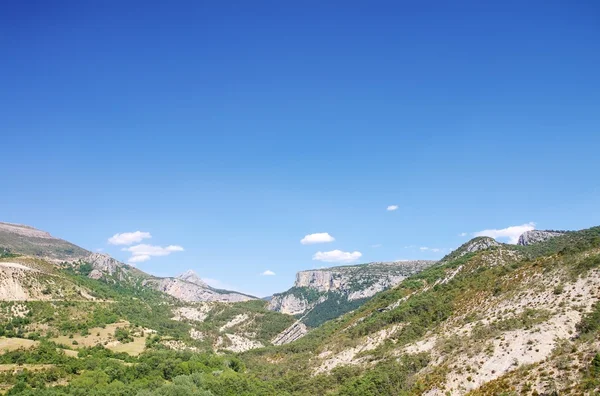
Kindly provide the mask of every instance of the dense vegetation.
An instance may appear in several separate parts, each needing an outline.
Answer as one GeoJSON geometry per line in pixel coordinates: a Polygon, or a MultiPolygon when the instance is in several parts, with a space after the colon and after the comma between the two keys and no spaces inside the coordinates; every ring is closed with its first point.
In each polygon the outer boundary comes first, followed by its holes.
{"type": "Polygon", "coordinates": [[[9,258],[18,257],[18,255],[11,252],[11,250],[7,248],[1,247],[0,248],[0,259],[3,258],[9,258]]]}

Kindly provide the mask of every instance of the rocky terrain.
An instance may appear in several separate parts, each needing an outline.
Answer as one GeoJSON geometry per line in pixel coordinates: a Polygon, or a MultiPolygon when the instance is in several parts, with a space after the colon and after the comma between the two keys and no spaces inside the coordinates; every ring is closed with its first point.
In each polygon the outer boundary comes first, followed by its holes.
{"type": "Polygon", "coordinates": [[[239,302],[252,300],[257,298],[235,292],[215,289],[206,284],[197,274],[190,270],[183,274],[176,277],[158,278],[149,278],[143,281],[142,285],[150,287],[170,295],[183,301],[194,302],[200,301],[213,302],[217,301],[222,302],[239,302]]]}
{"type": "Polygon", "coordinates": [[[533,231],[528,231],[524,233],[519,237],[518,241],[518,245],[526,246],[540,242],[542,242],[554,237],[563,235],[567,232],[565,231],[538,230],[531,230],[533,231]]]}
{"type": "Polygon", "coordinates": [[[299,339],[308,333],[308,329],[306,325],[300,321],[297,321],[275,337],[272,341],[272,345],[281,345],[285,344],[290,343],[299,339]]]}
{"type": "Polygon", "coordinates": [[[298,272],[293,288],[281,294],[275,294],[269,302],[269,309],[279,312],[298,316],[302,322],[312,325],[319,324],[326,320],[332,319],[359,306],[362,302],[380,292],[398,284],[407,277],[435,264],[435,261],[416,260],[418,261],[379,262],[349,266],[342,266],[323,269],[302,271],[298,272]],[[336,309],[332,309],[333,303],[336,309]]]}
{"type": "MultiPolygon", "coordinates": [[[[438,262],[422,261],[364,264],[298,272],[293,288],[266,301],[210,288],[193,270],[172,278],[155,278],[106,255],[89,253],[84,260],[62,262],[21,254],[11,249],[0,248],[0,357],[12,374],[2,374],[1,390],[18,394],[18,389],[30,389],[34,395],[47,384],[35,375],[50,375],[62,381],[51,388],[88,383],[88,371],[108,385],[108,372],[135,369],[141,364],[157,365],[150,378],[175,366],[182,373],[199,373],[199,364],[223,357],[225,365],[218,370],[206,371],[205,382],[223,379],[213,390],[236,389],[227,394],[241,393],[252,380],[256,386],[245,394],[293,395],[316,394],[361,395],[407,394],[424,395],[479,395],[522,394],[531,396],[549,394],[594,395],[600,391],[600,227],[558,235],[529,234],[524,245],[503,244],[485,236],[472,239],[438,262]],[[75,370],[83,362],[98,369],[75,370]],[[267,305],[296,316],[265,309],[267,305]],[[29,377],[27,385],[18,382],[29,377]]],[[[35,230],[19,228],[43,239],[35,230]]]]}
{"type": "MultiPolygon", "coordinates": [[[[121,262],[106,254],[89,251],[64,240],[54,237],[49,233],[25,225],[6,223],[0,223],[0,248],[15,254],[40,258],[53,263],[59,268],[66,269],[74,269],[86,276],[93,279],[100,279],[109,283],[121,283],[129,285],[140,284],[145,287],[149,287],[185,301],[210,301],[233,302],[247,301],[255,298],[240,293],[212,288],[191,270],[177,277],[158,278],[148,274],[134,267],[121,262]]],[[[28,297],[28,293],[22,291],[28,288],[18,282],[26,277],[13,277],[9,285],[8,274],[10,270],[3,267],[2,275],[5,279],[4,287],[0,292],[8,300],[14,293],[14,299],[33,298],[40,297],[35,293],[28,297]]]]}
{"type": "MultiPolygon", "coordinates": [[[[395,287],[380,293],[357,309],[308,333],[290,344],[290,349],[297,352],[278,359],[276,364],[281,367],[304,359],[308,360],[306,372],[315,377],[361,374],[342,389],[332,386],[341,394],[497,395],[502,394],[547,395],[553,394],[594,395],[600,391],[600,257],[600,226],[591,229],[554,235],[532,233],[522,238],[528,242],[522,246],[497,243],[489,238],[476,238],[466,243],[435,266],[431,266],[410,277],[395,287]]],[[[301,276],[304,285],[326,288],[331,285],[326,276],[301,276]]],[[[281,356],[265,352],[259,359],[274,359],[281,356]]],[[[293,333],[293,326],[281,334],[282,338],[293,333]]]]}
{"type": "Polygon", "coordinates": [[[459,247],[444,257],[440,262],[447,262],[459,258],[468,254],[483,250],[489,249],[489,248],[501,246],[502,244],[490,237],[477,237],[470,240],[459,247]]]}

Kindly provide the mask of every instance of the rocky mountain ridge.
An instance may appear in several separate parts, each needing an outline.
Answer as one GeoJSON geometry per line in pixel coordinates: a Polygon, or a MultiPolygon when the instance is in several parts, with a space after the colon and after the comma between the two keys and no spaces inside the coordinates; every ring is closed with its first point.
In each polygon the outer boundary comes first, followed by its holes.
{"type": "Polygon", "coordinates": [[[517,245],[525,246],[545,241],[554,237],[564,235],[567,231],[540,230],[532,230],[524,233],[519,237],[517,245]]]}
{"type": "MultiPolygon", "coordinates": [[[[176,278],[172,277],[161,278],[150,275],[130,265],[123,263],[104,253],[91,252],[67,241],[54,237],[49,233],[26,225],[0,222],[0,249],[13,253],[42,259],[53,263],[63,269],[74,268],[90,278],[113,283],[141,284],[142,287],[150,287],[184,301],[207,301],[236,302],[252,300],[254,297],[232,291],[218,290],[210,287],[194,272],[190,270],[180,275],[176,278]]],[[[11,288],[20,296],[28,296],[19,287],[11,283],[11,288]]]]}
{"type": "Polygon", "coordinates": [[[207,284],[196,274],[190,270],[176,277],[156,278],[151,278],[144,281],[142,285],[149,286],[183,301],[192,302],[197,302],[201,301],[208,302],[240,302],[258,299],[255,297],[246,295],[241,293],[230,291],[214,289],[207,284]]]}
{"type": "Polygon", "coordinates": [[[359,306],[362,302],[380,292],[396,285],[407,277],[435,264],[435,261],[417,260],[413,261],[379,262],[349,266],[343,266],[320,269],[301,271],[297,273],[294,286],[286,292],[274,295],[267,306],[271,310],[292,315],[301,316],[300,321],[311,324],[319,324],[325,319],[331,319],[359,306]]]}

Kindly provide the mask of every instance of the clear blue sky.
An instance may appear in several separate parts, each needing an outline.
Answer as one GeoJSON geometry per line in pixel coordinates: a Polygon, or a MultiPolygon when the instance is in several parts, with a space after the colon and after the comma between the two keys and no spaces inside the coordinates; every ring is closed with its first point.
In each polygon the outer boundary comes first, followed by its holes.
{"type": "Polygon", "coordinates": [[[126,245],[109,245],[106,239],[119,232],[148,231],[153,238],[140,241],[168,254],[137,263],[139,268],[157,275],[173,275],[191,268],[214,283],[263,296],[290,287],[298,270],[337,264],[312,260],[317,251],[361,252],[358,262],[439,257],[482,230],[536,223],[536,228],[577,229],[600,224],[600,5],[597,1],[489,2],[310,1],[228,2],[17,1],[3,4],[0,14],[0,181],[0,220],[33,225],[91,250],[101,249],[126,262],[131,257],[126,245]],[[309,245],[299,243],[306,234],[328,232],[334,242],[309,245]],[[184,251],[165,251],[167,245],[183,246],[184,251]],[[276,276],[260,276],[267,269],[276,276]]]}

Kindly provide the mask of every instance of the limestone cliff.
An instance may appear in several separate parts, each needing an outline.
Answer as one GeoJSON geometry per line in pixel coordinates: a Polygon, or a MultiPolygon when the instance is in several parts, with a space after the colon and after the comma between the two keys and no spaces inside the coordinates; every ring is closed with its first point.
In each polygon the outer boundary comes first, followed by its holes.
{"type": "Polygon", "coordinates": [[[325,320],[331,319],[357,307],[363,302],[377,293],[396,285],[407,277],[433,265],[435,261],[416,260],[418,261],[379,262],[350,266],[344,266],[313,270],[301,271],[297,273],[294,287],[283,293],[274,295],[267,307],[271,310],[293,315],[304,315],[300,320],[308,324],[316,325],[325,320]]]}
{"type": "Polygon", "coordinates": [[[524,233],[519,237],[518,244],[524,246],[530,245],[536,243],[545,241],[554,237],[563,235],[567,232],[563,231],[539,230],[531,230],[533,231],[528,231],[524,233]]]}

